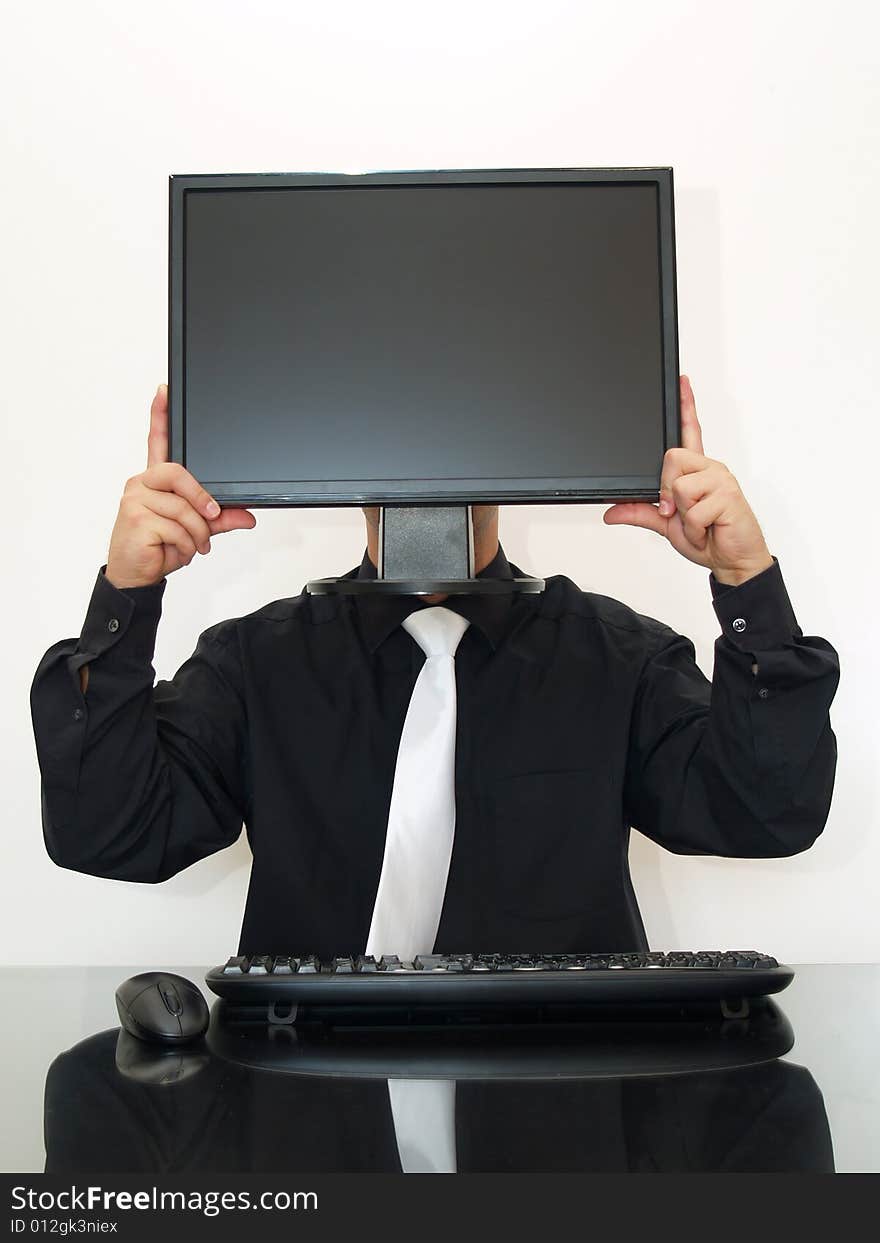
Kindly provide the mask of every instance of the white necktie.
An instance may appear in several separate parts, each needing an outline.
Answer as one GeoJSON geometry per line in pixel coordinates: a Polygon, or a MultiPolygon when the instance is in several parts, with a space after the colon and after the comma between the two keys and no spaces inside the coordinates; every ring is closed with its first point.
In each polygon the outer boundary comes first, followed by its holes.
{"type": "Polygon", "coordinates": [[[456,1080],[442,1080],[388,1079],[390,1103],[402,1173],[457,1173],[457,1154],[455,1124],[456,1080]]]}
{"type": "Polygon", "coordinates": [[[367,955],[397,954],[403,961],[433,950],[443,904],[453,844],[455,821],[455,790],[456,690],[454,654],[469,622],[451,610],[439,606],[417,610],[402,623],[427,656],[415,685],[402,731],[391,798],[383,864],[366,949],[367,955]]]}

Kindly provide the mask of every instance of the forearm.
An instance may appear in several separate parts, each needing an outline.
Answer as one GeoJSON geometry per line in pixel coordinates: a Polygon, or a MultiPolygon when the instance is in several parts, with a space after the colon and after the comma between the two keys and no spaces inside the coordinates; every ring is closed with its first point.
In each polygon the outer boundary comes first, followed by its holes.
{"type": "Polygon", "coordinates": [[[236,786],[241,748],[239,700],[211,661],[217,646],[206,643],[179,673],[180,682],[154,684],[152,658],[160,611],[161,590],[149,590],[129,598],[99,576],[80,639],[63,641],[47,651],[37,670],[31,691],[33,725],[42,779],[43,834],[48,854],[59,866],[106,877],[151,882],[162,880],[236,839],[241,829],[243,796],[236,786]]]}
{"type": "Polygon", "coordinates": [[[787,857],[808,849],[823,830],[830,808],[837,758],[836,740],[830,724],[829,708],[837,683],[836,657],[831,649],[810,647],[773,659],[763,654],[758,679],[750,669],[716,649],[716,664],[707,711],[682,722],[644,766],[645,789],[651,793],[641,803],[652,836],[673,852],[749,858],[787,857]]]}
{"type": "Polygon", "coordinates": [[[715,646],[715,665],[711,685],[696,666],[691,642],[671,632],[647,664],[633,734],[633,752],[628,785],[630,823],[674,852],[741,857],[781,857],[807,849],[823,829],[828,814],[838,754],[828,712],[840,677],[837,653],[823,638],[802,636],[776,565],[761,576],[727,592],[713,584],[714,605],[723,632],[715,646]]]}

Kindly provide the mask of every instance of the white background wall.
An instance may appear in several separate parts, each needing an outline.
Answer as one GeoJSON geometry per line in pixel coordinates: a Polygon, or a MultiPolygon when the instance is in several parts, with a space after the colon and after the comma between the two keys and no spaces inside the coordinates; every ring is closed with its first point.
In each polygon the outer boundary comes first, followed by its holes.
{"type": "MultiPolygon", "coordinates": [[[[880,197],[877,18],[870,4],[684,0],[650,3],[480,2],[335,4],[80,0],[15,6],[6,12],[0,71],[4,443],[4,654],[2,959],[17,962],[216,962],[235,948],[250,864],[244,841],[158,887],[103,881],[56,869],[44,852],[28,694],[36,664],[52,642],[78,634],[127,477],[145,469],[149,400],[166,373],[167,179],[169,173],[437,168],[673,165],[675,176],[681,369],[692,377],[707,453],[731,465],[778,556],[803,631],[830,638],[840,652],[844,677],[831,715],[841,749],[834,804],[824,836],[801,857],[763,861],[678,858],[635,836],[632,865],[650,939],[657,948],[756,946],[792,962],[878,960],[877,644],[877,207],[880,197]]],[[[307,578],[345,571],[362,556],[363,534],[359,511],[258,511],[257,529],[216,537],[212,554],[169,578],[155,662],[158,677],[172,677],[206,626],[300,591],[307,578]]],[[[504,509],[501,536],[510,557],[535,574],[567,573],[583,587],[617,597],[691,635],[708,674],[717,630],[706,574],[647,531],[602,526],[603,506],[504,509]]]]}

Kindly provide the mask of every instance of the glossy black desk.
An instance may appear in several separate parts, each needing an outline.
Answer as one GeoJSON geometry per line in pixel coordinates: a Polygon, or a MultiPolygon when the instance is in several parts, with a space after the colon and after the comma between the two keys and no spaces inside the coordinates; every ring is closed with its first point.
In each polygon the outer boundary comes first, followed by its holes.
{"type": "MultiPolygon", "coordinates": [[[[543,1057],[541,1077],[472,1074],[455,1082],[455,1123],[458,1171],[613,1172],[805,1171],[874,1172],[880,1170],[880,966],[796,966],[796,979],[776,1000],[795,1035],[790,1052],[749,1066],[692,1069],[677,1074],[577,1073],[570,1060],[554,1072],[552,1054],[543,1057]]],[[[113,991],[123,979],[151,967],[138,966],[2,969],[4,1105],[0,1168],[7,1172],[113,1173],[397,1171],[401,1169],[386,1080],[379,1075],[292,1073],[237,1063],[204,1048],[187,1073],[165,1083],[150,1082],[149,1064],[128,1066],[120,1051],[113,991]]],[[[153,964],[203,984],[204,966],[153,964]]]]}

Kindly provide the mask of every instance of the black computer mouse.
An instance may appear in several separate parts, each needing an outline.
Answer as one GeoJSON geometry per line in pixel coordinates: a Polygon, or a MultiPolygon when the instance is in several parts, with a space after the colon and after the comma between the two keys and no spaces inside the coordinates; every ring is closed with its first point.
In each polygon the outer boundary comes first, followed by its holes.
{"type": "Polygon", "coordinates": [[[188,980],[178,975],[160,972],[146,972],[127,979],[117,988],[115,996],[120,1022],[124,1030],[144,1041],[170,1045],[181,1044],[198,1039],[207,1029],[209,1018],[208,1006],[199,988],[188,980]]]}

